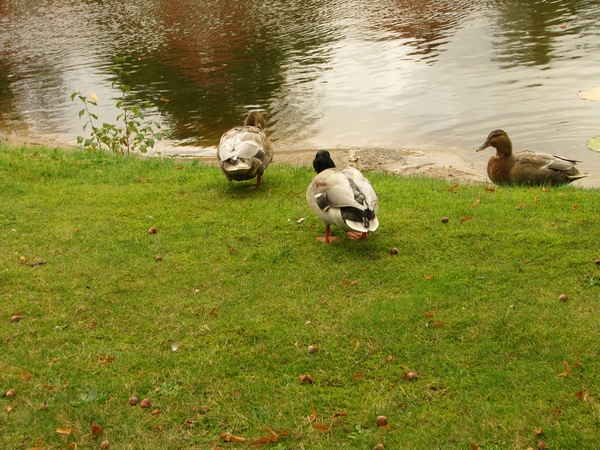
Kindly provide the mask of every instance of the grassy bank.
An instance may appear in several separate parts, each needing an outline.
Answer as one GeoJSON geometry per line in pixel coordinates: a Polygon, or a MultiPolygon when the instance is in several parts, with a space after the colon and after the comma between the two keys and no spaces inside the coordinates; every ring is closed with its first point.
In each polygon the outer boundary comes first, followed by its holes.
{"type": "Polygon", "coordinates": [[[400,178],[380,173],[368,174],[380,198],[380,228],[365,241],[352,242],[336,229],[343,241],[326,246],[315,239],[324,228],[305,203],[305,190],[314,174],[307,168],[269,167],[257,192],[227,181],[218,169],[193,162],[115,157],[105,154],[0,146],[0,390],[16,389],[14,398],[0,397],[0,440],[2,448],[97,448],[106,440],[117,449],[250,448],[254,445],[283,449],[370,449],[380,442],[388,449],[526,449],[544,441],[549,448],[600,449],[600,268],[593,263],[600,255],[600,192],[575,188],[494,188],[453,184],[427,178],[400,178]],[[131,395],[151,400],[149,409],[127,404],[131,395]],[[245,442],[226,442],[223,433],[244,438],[245,442]],[[375,418],[385,415],[390,427],[378,427],[375,418]],[[301,383],[299,376],[309,374],[315,383],[301,383]],[[406,372],[415,372],[421,377],[411,381],[406,372]],[[9,320],[19,312],[21,321],[9,320]]]}

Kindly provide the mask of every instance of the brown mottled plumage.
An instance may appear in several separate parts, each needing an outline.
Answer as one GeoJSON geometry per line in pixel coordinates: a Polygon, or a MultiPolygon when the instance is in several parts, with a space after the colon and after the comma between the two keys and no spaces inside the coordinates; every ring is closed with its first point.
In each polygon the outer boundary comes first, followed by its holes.
{"type": "Polygon", "coordinates": [[[244,126],[233,128],[223,134],[217,152],[218,165],[229,180],[243,181],[257,178],[257,182],[254,188],[258,188],[263,174],[273,157],[273,146],[264,132],[265,123],[263,115],[259,112],[253,111],[247,116],[244,126]]]}
{"type": "Polygon", "coordinates": [[[580,161],[571,160],[561,157],[531,150],[524,150],[513,153],[512,144],[507,134],[502,130],[491,131],[485,143],[476,150],[481,151],[489,147],[496,147],[496,154],[488,160],[487,170],[490,180],[496,184],[546,185],[557,185],[570,183],[588,175],[579,172],[574,166],[580,161]]]}

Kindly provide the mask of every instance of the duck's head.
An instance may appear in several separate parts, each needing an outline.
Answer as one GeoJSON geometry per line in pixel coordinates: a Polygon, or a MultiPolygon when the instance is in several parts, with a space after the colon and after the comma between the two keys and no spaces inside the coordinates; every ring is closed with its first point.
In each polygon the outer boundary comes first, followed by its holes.
{"type": "Polygon", "coordinates": [[[488,135],[487,139],[484,144],[479,147],[476,151],[478,152],[490,147],[496,148],[498,154],[510,155],[512,152],[512,144],[506,132],[502,130],[494,130],[488,135]]]}
{"type": "Polygon", "coordinates": [[[245,126],[253,126],[263,130],[265,126],[265,122],[264,117],[260,112],[256,111],[251,111],[248,115],[245,121],[245,126]]]}
{"type": "Polygon", "coordinates": [[[331,158],[330,153],[325,150],[319,150],[316,155],[313,161],[313,167],[317,173],[319,173],[327,169],[335,167],[335,164],[331,158]]]}

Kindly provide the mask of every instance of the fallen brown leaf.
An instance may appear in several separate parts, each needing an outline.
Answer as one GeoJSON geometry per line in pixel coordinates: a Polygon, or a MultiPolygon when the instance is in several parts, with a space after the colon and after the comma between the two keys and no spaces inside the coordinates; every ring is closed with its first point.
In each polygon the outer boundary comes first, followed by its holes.
{"type": "Polygon", "coordinates": [[[564,364],[566,368],[566,371],[559,374],[558,376],[561,377],[567,377],[569,375],[570,371],[571,370],[569,365],[568,362],[564,361],[564,364]]]}
{"type": "Polygon", "coordinates": [[[442,321],[439,322],[436,322],[432,325],[435,327],[440,327],[444,325],[446,323],[442,321]]]}
{"type": "Polygon", "coordinates": [[[329,426],[328,425],[318,424],[313,424],[312,427],[321,431],[325,432],[329,430],[329,426]]]}
{"type": "Polygon", "coordinates": [[[359,373],[354,374],[352,377],[353,380],[358,379],[363,377],[363,376],[362,372],[357,372],[359,373]]]}
{"type": "Polygon", "coordinates": [[[473,220],[475,218],[472,216],[466,216],[468,217],[463,217],[460,219],[461,223],[462,223],[473,220]]]}
{"type": "Polygon", "coordinates": [[[480,203],[480,199],[478,199],[474,202],[473,206],[474,208],[478,206],[480,203]]]}
{"type": "Polygon", "coordinates": [[[540,427],[535,429],[534,428],[534,433],[539,436],[543,434],[543,430],[542,427],[540,427]]]}
{"type": "Polygon", "coordinates": [[[102,434],[103,434],[103,428],[94,423],[91,424],[92,437],[96,438],[102,434]]]}
{"type": "Polygon", "coordinates": [[[452,192],[458,189],[459,188],[459,184],[457,184],[453,186],[448,189],[449,192],[452,192]]]}
{"type": "Polygon", "coordinates": [[[245,442],[246,440],[245,438],[236,436],[230,433],[226,432],[220,435],[222,439],[226,442],[245,442]]]}
{"type": "Polygon", "coordinates": [[[424,314],[424,317],[429,318],[431,318],[435,317],[435,313],[427,313],[429,314],[424,314]]]}
{"type": "Polygon", "coordinates": [[[76,430],[72,428],[57,428],[56,431],[57,433],[62,434],[69,435],[76,434],[76,430]]]}
{"type": "Polygon", "coordinates": [[[311,404],[311,416],[309,418],[309,423],[312,423],[316,418],[316,412],[313,406],[311,404]]]}
{"type": "Polygon", "coordinates": [[[388,362],[392,361],[393,357],[392,355],[388,355],[385,360],[387,362],[388,362]]]}
{"type": "Polygon", "coordinates": [[[582,390],[577,392],[574,394],[572,394],[578,398],[578,399],[583,400],[587,400],[589,396],[589,392],[582,389],[582,390]]]}
{"type": "Polygon", "coordinates": [[[494,193],[496,192],[494,188],[485,188],[485,191],[490,193],[494,193]]]}
{"type": "Polygon", "coordinates": [[[332,417],[335,419],[339,417],[347,417],[347,413],[339,412],[341,413],[337,413],[332,417]]]}
{"type": "Polygon", "coordinates": [[[309,374],[303,374],[299,375],[301,385],[302,384],[308,383],[310,384],[314,384],[315,382],[314,378],[309,374]]]}
{"type": "Polygon", "coordinates": [[[279,439],[279,435],[273,430],[268,428],[266,429],[269,434],[271,434],[272,438],[276,439],[275,440],[279,439]]]}
{"type": "Polygon", "coordinates": [[[21,379],[26,382],[30,380],[33,376],[32,374],[24,370],[22,370],[21,375],[21,379]]]}
{"type": "Polygon", "coordinates": [[[579,208],[579,204],[575,204],[571,206],[572,211],[573,210],[577,210],[579,208]]]}

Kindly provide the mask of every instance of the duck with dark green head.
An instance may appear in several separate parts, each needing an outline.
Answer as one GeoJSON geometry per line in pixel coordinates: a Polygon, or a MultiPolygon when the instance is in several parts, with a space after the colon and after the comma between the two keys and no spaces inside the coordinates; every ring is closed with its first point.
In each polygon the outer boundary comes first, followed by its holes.
{"type": "Polygon", "coordinates": [[[348,237],[352,239],[366,239],[369,231],[374,231],[378,228],[379,222],[377,217],[378,207],[378,198],[371,184],[359,170],[351,167],[337,168],[334,163],[328,151],[320,150],[316,155],[313,163],[313,167],[317,173],[307,189],[306,198],[310,207],[325,225],[325,236],[316,238],[327,244],[340,239],[330,235],[330,225],[334,225],[348,232],[348,237]]]}

